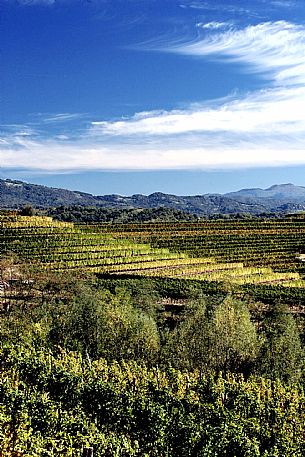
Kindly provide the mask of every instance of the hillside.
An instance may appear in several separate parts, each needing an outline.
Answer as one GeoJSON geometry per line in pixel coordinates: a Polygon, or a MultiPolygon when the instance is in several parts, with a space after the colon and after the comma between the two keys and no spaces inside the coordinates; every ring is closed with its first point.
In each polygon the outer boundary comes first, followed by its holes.
{"type": "Polygon", "coordinates": [[[85,207],[114,208],[122,209],[131,208],[169,208],[174,210],[183,211],[201,216],[210,216],[214,214],[234,214],[241,213],[260,214],[266,212],[288,212],[305,210],[305,188],[291,184],[275,185],[266,190],[260,189],[246,189],[222,195],[218,194],[210,194],[190,196],[179,196],[157,192],[147,196],[139,194],[129,196],[111,195],[97,196],[87,193],[32,184],[8,179],[4,180],[0,179],[0,208],[20,208],[26,205],[30,205],[36,208],[43,209],[55,207],[76,205],[85,207]]]}
{"type": "Polygon", "coordinates": [[[296,186],[290,183],[286,184],[274,185],[266,189],[255,188],[253,189],[243,189],[236,192],[227,193],[226,195],[231,198],[241,200],[246,199],[250,200],[259,199],[288,200],[294,202],[300,202],[304,203],[305,199],[305,187],[301,186],[296,186]]]}
{"type": "Polygon", "coordinates": [[[31,184],[20,181],[5,179],[7,180],[0,179],[0,208],[19,208],[25,205],[31,205],[36,208],[45,208],[55,206],[74,204],[78,204],[86,206],[92,205],[96,205],[96,198],[90,194],[62,189],[52,188],[46,186],[31,184]]]}

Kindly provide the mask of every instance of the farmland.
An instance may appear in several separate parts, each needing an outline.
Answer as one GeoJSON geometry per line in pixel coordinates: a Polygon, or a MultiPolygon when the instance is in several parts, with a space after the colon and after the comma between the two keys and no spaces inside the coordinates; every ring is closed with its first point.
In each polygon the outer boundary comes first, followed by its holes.
{"type": "Polygon", "coordinates": [[[272,284],[286,287],[303,288],[305,284],[303,280],[304,264],[301,259],[305,246],[305,220],[295,220],[283,219],[279,220],[233,221],[208,221],[197,223],[93,224],[77,224],[54,221],[49,217],[8,215],[1,218],[0,227],[0,252],[4,255],[12,252],[18,257],[20,262],[30,262],[51,270],[67,270],[84,269],[93,273],[119,275],[124,274],[143,276],[226,282],[237,285],[250,284],[264,285],[272,284]]]}
{"type": "Polygon", "coordinates": [[[305,282],[302,258],[305,236],[305,222],[301,218],[270,220],[220,220],[197,222],[114,224],[76,224],[57,221],[45,216],[24,216],[4,211],[0,218],[1,287],[0,337],[0,392],[1,456],[30,456],[79,455],[82,447],[93,446],[97,456],[198,456],[205,455],[302,456],[304,449],[304,328],[305,282]]]}

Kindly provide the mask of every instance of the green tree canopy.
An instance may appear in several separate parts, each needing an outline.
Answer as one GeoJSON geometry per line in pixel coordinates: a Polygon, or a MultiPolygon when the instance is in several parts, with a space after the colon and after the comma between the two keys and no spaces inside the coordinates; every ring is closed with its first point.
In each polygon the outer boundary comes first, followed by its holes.
{"type": "Polygon", "coordinates": [[[265,341],[262,347],[260,358],[260,369],[262,374],[273,379],[280,379],[286,382],[291,382],[296,381],[300,378],[304,364],[304,354],[297,325],[293,317],[289,312],[288,307],[284,305],[275,306],[270,315],[265,321],[264,328],[265,341]]]}
{"type": "Polygon", "coordinates": [[[257,355],[259,347],[259,342],[254,324],[251,322],[249,310],[245,304],[228,296],[217,306],[211,311],[204,301],[201,301],[191,308],[185,319],[177,328],[174,332],[170,342],[174,354],[175,362],[180,367],[185,366],[189,368],[198,368],[206,370],[211,369],[218,371],[237,371],[246,365],[253,362],[257,355]]]}

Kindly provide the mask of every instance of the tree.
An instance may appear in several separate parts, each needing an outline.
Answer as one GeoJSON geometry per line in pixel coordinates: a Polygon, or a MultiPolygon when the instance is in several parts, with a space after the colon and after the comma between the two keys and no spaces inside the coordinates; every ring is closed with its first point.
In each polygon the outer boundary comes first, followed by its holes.
{"type": "Polygon", "coordinates": [[[191,370],[196,368],[207,369],[207,355],[209,344],[209,324],[207,316],[207,305],[205,297],[188,303],[183,319],[172,332],[167,333],[167,340],[164,347],[162,357],[165,363],[169,363],[181,369],[187,369],[191,370]]]}
{"type": "Polygon", "coordinates": [[[20,210],[19,214],[22,216],[33,216],[35,215],[35,211],[33,207],[30,205],[26,205],[20,210]]]}
{"type": "Polygon", "coordinates": [[[169,339],[169,344],[174,355],[172,359],[175,365],[190,369],[198,368],[202,370],[229,371],[239,371],[248,368],[254,361],[257,355],[259,348],[259,342],[254,324],[251,322],[249,310],[245,304],[239,301],[233,300],[229,294],[222,302],[213,308],[209,307],[205,301],[200,300],[188,313],[185,319],[174,331],[172,338],[169,339]]]}
{"type": "Polygon", "coordinates": [[[155,321],[144,312],[134,307],[130,295],[121,289],[112,294],[108,291],[94,292],[91,288],[83,289],[63,310],[57,318],[59,323],[53,322],[53,340],[58,341],[72,349],[77,349],[95,358],[102,357],[119,360],[126,359],[141,359],[151,362],[159,356],[159,335],[155,321]]]}
{"type": "Polygon", "coordinates": [[[229,295],[215,310],[211,321],[210,330],[211,334],[210,343],[210,363],[216,370],[231,371],[237,371],[241,369],[245,369],[249,364],[253,363],[258,353],[259,346],[259,342],[254,324],[251,321],[250,313],[246,305],[242,301],[234,300],[229,295]]]}
{"type": "Polygon", "coordinates": [[[304,366],[304,350],[302,346],[298,329],[296,323],[287,306],[279,304],[275,306],[270,315],[265,321],[264,329],[265,341],[262,347],[260,355],[260,362],[259,369],[262,374],[273,379],[280,379],[286,382],[294,382],[298,381],[302,373],[304,366]]]}

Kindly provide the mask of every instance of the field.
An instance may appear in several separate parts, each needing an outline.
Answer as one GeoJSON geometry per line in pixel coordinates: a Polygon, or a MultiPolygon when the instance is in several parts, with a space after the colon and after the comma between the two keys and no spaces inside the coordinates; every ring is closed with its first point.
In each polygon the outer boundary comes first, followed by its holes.
{"type": "Polygon", "coordinates": [[[305,242],[305,222],[301,218],[276,220],[222,220],[197,223],[93,224],[74,224],[55,221],[48,217],[18,215],[9,212],[0,217],[1,288],[0,339],[0,457],[31,457],[80,456],[83,448],[94,447],[94,457],[177,457],[237,457],[302,457],[305,449],[304,430],[304,332],[305,286],[303,257],[305,242]]]}
{"type": "Polygon", "coordinates": [[[44,268],[55,270],[71,270],[82,269],[100,274],[146,276],[160,278],[173,278],[216,282],[242,286],[246,285],[277,286],[303,289],[305,285],[303,278],[304,266],[302,255],[305,250],[305,219],[257,220],[253,221],[225,220],[207,221],[199,223],[89,224],[75,224],[55,221],[48,217],[25,217],[13,215],[1,216],[0,227],[0,253],[4,255],[10,253],[15,253],[20,262],[30,262],[44,268]]]}

